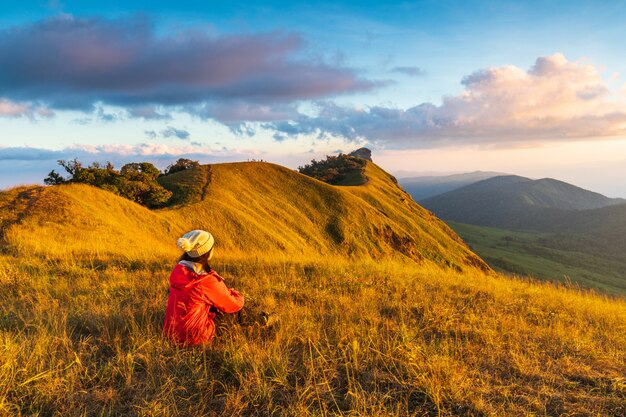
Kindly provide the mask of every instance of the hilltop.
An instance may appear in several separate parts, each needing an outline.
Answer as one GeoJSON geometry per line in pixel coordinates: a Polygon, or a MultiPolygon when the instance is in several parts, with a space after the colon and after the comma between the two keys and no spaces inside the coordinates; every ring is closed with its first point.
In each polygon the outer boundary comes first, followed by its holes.
{"type": "Polygon", "coordinates": [[[626,412],[624,373],[626,334],[626,303],[573,288],[503,277],[488,269],[444,223],[412,201],[387,173],[368,160],[362,172],[366,179],[361,185],[333,186],[277,165],[257,162],[208,165],[168,175],[160,180],[176,196],[177,206],[153,211],[107,191],[82,184],[17,188],[0,193],[0,286],[0,414],[55,416],[127,415],[150,416],[304,416],[337,415],[389,416],[622,415],[626,412]],[[179,254],[174,243],[181,233],[197,226],[211,230],[217,239],[213,266],[231,286],[241,291],[250,306],[259,306],[280,318],[277,324],[268,328],[228,327],[206,349],[186,349],[171,345],[160,334],[168,291],[168,275],[179,254]]]}
{"type": "MultiPolygon", "coordinates": [[[[386,173],[373,163],[367,162],[364,172],[368,183],[358,186],[332,186],[277,165],[256,162],[212,165],[201,170],[179,172],[170,182],[203,184],[202,193],[181,192],[180,200],[198,201],[195,205],[180,207],[180,214],[194,224],[214,230],[228,250],[234,253],[276,251],[294,256],[346,256],[357,259],[369,258],[378,259],[388,256],[404,258],[419,262],[423,260],[461,268],[465,265],[483,265],[445,224],[415,203],[386,173]]],[[[178,190],[167,183],[162,184],[173,191],[178,199],[178,190]]]]}
{"type": "Polygon", "coordinates": [[[419,201],[457,189],[480,181],[498,176],[502,176],[507,174],[495,172],[475,171],[476,172],[447,175],[436,175],[409,177],[399,177],[398,180],[404,189],[412,196],[415,201],[419,201]]]}
{"type": "Polygon", "coordinates": [[[70,253],[82,256],[121,252],[146,240],[154,242],[152,257],[173,256],[175,249],[167,250],[163,246],[187,229],[209,228],[217,237],[221,249],[234,256],[256,256],[269,253],[289,257],[345,257],[357,259],[401,259],[414,262],[431,262],[461,270],[467,267],[486,267],[444,223],[418,205],[379,167],[368,161],[363,172],[368,182],[362,186],[342,187],[332,186],[280,166],[262,162],[249,162],[207,165],[161,177],[162,185],[171,190],[178,205],[170,209],[151,211],[103,190],[80,184],[70,184],[46,188],[40,187],[13,190],[3,193],[6,211],[22,205],[28,209],[19,214],[19,221],[6,223],[7,242],[20,253],[31,253],[47,257],[66,256],[70,253]],[[53,248],[44,247],[30,236],[35,235],[52,239],[58,244],[53,248]],[[82,241],[75,238],[80,232],[82,241]],[[93,253],[92,249],[97,246],[99,250],[93,253]]]}
{"type": "Polygon", "coordinates": [[[508,229],[531,230],[543,229],[543,225],[551,223],[562,217],[565,210],[582,210],[600,208],[625,203],[623,199],[612,199],[567,183],[549,178],[534,180],[518,176],[499,176],[485,180],[427,199],[421,200],[420,204],[444,219],[463,223],[508,229]]]}

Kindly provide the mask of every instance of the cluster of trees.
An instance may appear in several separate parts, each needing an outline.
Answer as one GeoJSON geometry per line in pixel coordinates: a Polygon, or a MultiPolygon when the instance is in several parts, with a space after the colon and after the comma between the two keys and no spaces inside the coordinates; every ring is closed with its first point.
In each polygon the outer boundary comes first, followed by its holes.
{"type": "Polygon", "coordinates": [[[325,160],[318,161],[313,159],[310,164],[298,167],[299,172],[306,175],[331,184],[336,184],[345,179],[347,174],[355,170],[361,170],[367,162],[362,158],[346,154],[340,154],[336,156],[327,156],[325,160]]]}
{"type": "Polygon", "coordinates": [[[164,171],[163,175],[167,175],[186,170],[196,168],[200,166],[199,162],[184,158],[180,158],[175,163],[168,166],[164,171]]]}
{"type": "Polygon", "coordinates": [[[157,182],[157,178],[163,175],[168,175],[181,171],[199,166],[199,162],[181,158],[176,163],[169,165],[163,173],[152,164],[146,162],[125,164],[118,172],[109,161],[104,165],[95,162],[85,168],[76,158],[70,161],[62,160],[57,161],[69,175],[68,179],[53,169],[43,181],[48,185],[56,185],[66,183],[85,183],[107,190],[150,208],[164,207],[173,194],[157,182]]]}

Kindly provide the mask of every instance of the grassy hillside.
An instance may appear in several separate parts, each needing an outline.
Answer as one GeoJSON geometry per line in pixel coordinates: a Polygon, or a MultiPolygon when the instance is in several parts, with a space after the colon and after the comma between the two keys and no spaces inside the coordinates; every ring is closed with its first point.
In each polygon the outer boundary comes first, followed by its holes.
{"type": "Polygon", "coordinates": [[[131,262],[135,260],[158,259],[164,256],[171,256],[175,253],[166,237],[173,240],[185,225],[178,218],[167,213],[158,213],[106,191],[82,183],[51,187],[19,187],[0,193],[0,218],[2,222],[2,251],[20,257],[31,256],[44,259],[93,262],[114,258],[131,262]]]}
{"type": "MultiPolygon", "coordinates": [[[[598,236],[591,231],[587,234],[523,232],[448,222],[451,227],[467,242],[471,249],[496,270],[519,275],[530,275],[538,278],[562,282],[572,282],[586,288],[593,288],[612,294],[626,296],[626,257],[623,252],[626,245],[613,242],[610,235],[601,236],[602,231],[598,229],[598,236]]],[[[618,236],[623,241],[625,237],[618,236]]]]}
{"type": "Polygon", "coordinates": [[[516,176],[501,176],[478,182],[453,191],[420,201],[420,203],[443,219],[464,223],[515,230],[542,230],[561,219],[569,211],[594,209],[624,203],[623,199],[611,199],[600,194],[585,190],[563,182],[551,179],[532,180],[516,176]]]}
{"type": "Polygon", "coordinates": [[[19,188],[0,193],[1,244],[0,274],[0,415],[85,416],[97,415],[182,416],[284,415],[291,416],[349,415],[382,416],[623,415],[626,411],[626,303],[578,290],[500,276],[488,271],[445,224],[417,205],[377,166],[367,163],[365,186],[333,187],[275,165],[261,163],[221,164],[179,174],[178,207],[154,212],[99,189],[79,185],[19,188]],[[207,349],[184,349],[169,344],[161,335],[168,288],[167,276],[176,259],[175,238],[191,227],[206,227],[217,239],[214,268],[245,295],[247,301],[279,315],[280,321],[267,329],[228,327],[207,349]]]}
{"type": "Polygon", "coordinates": [[[211,169],[211,165],[201,165],[200,167],[190,170],[179,171],[175,173],[159,177],[157,180],[161,185],[174,193],[169,202],[170,205],[177,205],[201,202],[206,195],[206,187],[210,183],[211,169]]]}
{"type": "Polygon", "coordinates": [[[594,234],[598,236],[605,236],[616,237],[616,235],[625,235],[621,232],[626,230],[626,203],[592,210],[573,211],[557,219],[549,225],[546,225],[546,229],[557,232],[560,231],[568,230],[572,233],[583,234],[594,234]]]}
{"type": "Polygon", "coordinates": [[[355,259],[394,259],[416,262],[432,262],[461,270],[466,267],[485,266],[445,224],[415,203],[376,165],[369,163],[365,171],[368,183],[358,187],[334,187],[274,164],[252,162],[214,165],[172,174],[177,185],[171,188],[181,205],[165,210],[151,211],[105,191],[84,185],[74,184],[45,188],[15,189],[3,194],[6,203],[0,211],[10,212],[17,205],[26,209],[20,219],[8,220],[4,229],[9,247],[21,254],[27,253],[48,258],[86,257],[93,260],[119,254],[130,260],[150,258],[158,259],[176,254],[175,238],[187,230],[194,228],[206,228],[216,235],[220,250],[245,257],[262,256],[268,252],[291,259],[298,258],[347,257],[355,259]],[[153,242],[148,254],[144,253],[144,241],[153,242]]]}
{"type": "Polygon", "coordinates": [[[443,222],[413,202],[388,174],[369,161],[364,172],[368,182],[360,186],[332,186],[280,166],[266,163],[253,162],[212,165],[208,174],[195,170],[178,173],[178,180],[197,185],[195,193],[185,192],[187,202],[203,201],[196,204],[187,205],[170,211],[187,220],[190,227],[207,227],[217,235],[219,244],[231,253],[243,256],[277,252],[289,257],[304,257],[309,260],[311,255],[382,259],[389,257],[420,262],[425,261],[462,269],[469,265],[483,264],[443,222]]]}

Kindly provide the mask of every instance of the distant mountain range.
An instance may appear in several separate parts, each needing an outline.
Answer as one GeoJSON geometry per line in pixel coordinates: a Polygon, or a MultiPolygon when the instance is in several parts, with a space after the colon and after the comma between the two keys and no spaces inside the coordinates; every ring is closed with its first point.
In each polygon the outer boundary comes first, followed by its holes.
{"type": "Polygon", "coordinates": [[[443,219],[470,224],[516,230],[536,230],[545,231],[554,228],[556,224],[564,223],[570,217],[576,217],[575,223],[581,221],[586,216],[568,212],[597,209],[626,203],[625,199],[614,199],[564,182],[549,178],[534,180],[518,176],[508,175],[490,178],[429,198],[418,201],[421,205],[430,210],[443,219]]]}
{"type": "Polygon", "coordinates": [[[507,174],[495,172],[475,171],[477,172],[439,176],[434,176],[400,177],[398,180],[402,187],[412,196],[415,201],[421,200],[460,188],[467,185],[490,178],[507,174]]]}
{"type": "Polygon", "coordinates": [[[421,205],[448,222],[476,253],[497,270],[561,280],[566,276],[585,286],[599,288],[612,293],[626,294],[626,200],[610,198],[554,179],[533,180],[517,176],[508,175],[490,178],[420,201],[421,205]]]}

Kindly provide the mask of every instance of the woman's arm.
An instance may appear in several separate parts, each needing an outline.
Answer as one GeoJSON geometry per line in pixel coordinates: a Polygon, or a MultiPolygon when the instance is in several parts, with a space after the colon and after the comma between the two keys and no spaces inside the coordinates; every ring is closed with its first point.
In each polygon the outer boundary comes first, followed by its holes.
{"type": "Polygon", "coordinates": [[[211,304],[220,310],[225,313],[234,313],[240,310],[244,304],[244,298],[238,291],[228,288],[220,277],[216,275],[215,279],[208,280],[205,285],[206,295],[211,304]]]}

